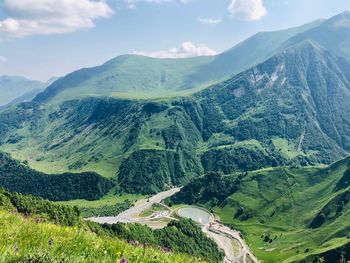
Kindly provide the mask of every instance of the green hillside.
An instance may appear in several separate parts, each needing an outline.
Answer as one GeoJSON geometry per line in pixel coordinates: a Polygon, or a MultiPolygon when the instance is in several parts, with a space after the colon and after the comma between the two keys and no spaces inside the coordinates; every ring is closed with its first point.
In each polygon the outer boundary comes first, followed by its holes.
{"type": "Polygon", "coordinates": [[[327,20],[320,20],[300,27],[282,31],[259,33],[218,56],[183,59],[158,59],[132,55],[119,56],[98,67],[81,69],[55,81],[32,101],[11,105],[0,110],[0,186],[8,190],[0,190],[0,225],[4,230],[0,235],[0,262],[36,262],[43,258],[50,262],[118,262],[123,255],[131,262],[195,262],[199,258],[212,262],[220,262],[223,256],[213,241],[209,240],[193,222],[186,220],[172,221],[163,230],[153,230],[145,226],[119,224],[112,226],[101,226],[83,221],[80,216],[114,215],[128,208],[141,196],[151,195],[174,187],[183,186],[180,192],[168,200],[169,204],[187,204],[203,206],[217,215],[222,223],[240,230],[256,256],[264,262],[281,262],[333,263],[350,261],[350,157],[346,158],[350,151],[350,14],[346,12],[327,20]],[[12,193],[7,191],[31,194],[55,201],[69,201],[70,208],[32,197],[12,193]],[[146,244],[134,246],[118,240],[126,240],[133,244],[146,244]],[[12,236],[14,229],[19,229],[19,235],[12,236]],[[164,250],[174,252],[165,255],[164,250]]]}
{"type": "Polygon", "coordinates": [[[285,46],[294,44],[304,40],[311,40],[321,45],[333,53],[341,57],[345,57],[348,61],[350,58],[350,33],[348,29],[348,24],[350,20],[350,12],[346,11],[326,21],[320,25],[304,32],[300,34],[296,35],[288,40],[284,45],[285,46]]]}
{"type": "Polygon", "coordinates": [[[321,253],[329,262],[345,262],[340,260],[342,254],[348,261],[350,257],[349,246],[350,242],[348,218],[350,211],[350,159],[348,158],[326,167],[314,167],[296,168],[284,167],[267,169],[241,174],[226,176],[215,173],[211,173],[186,185],[181,191],[172,198],[172,203],[183,203],[203,205],[212,210],[220,217],[221,222],[241,230],[257,257],[264,262],[299,262],[306,258],[308,262],[322,262],[313,260],[321,253]]]}
{"type": "Polygon", "coordinates": [[[114,182],[110,181],[95,173],[88,172],[77,174],[69,173],[48,175],[34,170],[23,164],[13,159],[7,154],[0,153],[0,187],[3,187],[11,191],[19,192],[25,194],[31,194],[55,201],[61,201],[75,199],[97,200],[106,194],[114,186],[114,182]]]}
{"type": "MultiPolygon", "coordinates": [[[[112,231],[96,224],[86,222],[81,219],[77,209],[53,204],[45,200],[8,192],[0,188],[0,228],[0,253],[2,262],[19,262],[23,263],[36,262],[66,262],[70,263],[83,262],[118,262],[124,258],[131,262],[148,263],[167,262],[171,263],[194,262],[205,262],[205,260],[195,256],[177,252],[184,249],[186,244],[174,236],[175,231],[180,232],[181,226],[172,227],[173,232],[168,231],[168,238],[173,240],[177,246],[176,252],[171,247],[148,245],[141,243],[123,241],[112,231]]],[[[192,250],[194,254],[210,252],[206,246],[205,250],[198,244],[197,250],[192,250]]],[[[218,248],[214,245],[210,250],[219,254],[218,248]]],[[[187,242],[191,242],[193,237],[186,236],[187,242]]],[[[196,225],[191,226],[193,231],[199,229],[196,225]]],[[[205,237],[205,242],[213,242],[205,237]]],[[[181,224],[187,225],[185,221],[181,224]]]]}
{"type": "Polygon", "coordinates": [[[300,33],[315,27],[322,23],[322,19],[296,28],[274,32],[266,32],[255,35],[247,40],[219,55],[211,57],[201,57],[182,59],[159,59],[146,57],[135,55],[124,55],[113,59],[100,66],[92,68],[85,68],[69,74],[55,82],[35,98],[35,102],[46,102],[55,103],[73,99],[82,98],[89,96],[105,96],[135,98],[146,98],[163,97],[185,95],[195,91],[247,69],[269,57],[286,41],[290,38],[300,33]]]}
{"type": "Polygon", "coordinates": [[[0,114],[1,150],[12,153],[14,158],[26,160],[32,168],[49,173],[62,173],[66,171],[82,172],[93,171],[110,178],[117,178],[119,185],[124,192],[148,194],[159,192],[175,185],[183,185],[195,176],[200,176],[205,171],[220,171],[227,174],[239,171],[246,171],[288,164],[299,165],[330,163],[345,156],[350,149],[350,139],[348,131],[350,127],[350,85],[345,73],[350,67],[349,63],[340,63],[336,57],[312,42],[306,41],[281,52],[255,67],[191,96],[177,99],[136,100],[105,98],[89,98],[64,102],[58,106],[42,105],[35,103],[25,103],[8,109],[0,114]]]}

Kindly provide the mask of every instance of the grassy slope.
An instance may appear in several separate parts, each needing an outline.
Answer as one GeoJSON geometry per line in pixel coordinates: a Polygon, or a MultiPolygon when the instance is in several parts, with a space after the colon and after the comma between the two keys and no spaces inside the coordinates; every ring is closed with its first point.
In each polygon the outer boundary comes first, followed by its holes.
{"type": "Polygon", "coordinates": [[[125,202],[125,200],[136,201],[137,201],[144,197],[140,195],[135,195],[129,194],[119,195],[119,196],[114,194],[115,190],[114,188],[113,190],[102,198],[98,200],[94,201],[82,200],[76,200],[57,202],[61,204],[72,206],[76,206],[80,208],[97,208],[103,206],[108,206],[117,204],[125,202]]]}
{"type": "Polygon", "coordinates": [[[0,226],[3,229],[0,234],[0,251],[2,251],[1,259],[7,262],[31,262],[29,258],[35,258],[39,260],[60,260],[64,258],[66,262],[118,262],[124,255],[131,262],[183,262],[189,257],[177,255],[168,255],[153,249],[147,249],[145,252],[143,248],[137,248],[111,238],[101,238],[92,233],[81,231],[76,228],[62,227],[46,223],[38,225],[32,220],[27,220],[4,211],[0,211],[0,226]],[[50,248],[48,244],[50,239],[54,240],[54,245],[50,248]],[[14,246],[17,248],[15,252],[14,246]]]}
{"type": "Polygon", "coordinates": [[[320,228],[311,229],[310,224],[325,205],[332,202],[333,198],[349,190],[348,186],[336,192],[335,187],[348,168],[349,158],[324,168],[311,167],[307,168],[283,168],[267,169],[250,173],[243,180],[239,188],[235,193],[228,197],[221,207],[211,207],[220,218],[222,222],[242,231],[248,243],[259,258],[265,262],[297,262],[309,255],[319,254],[350,242],[348,234],[350,230],[348,218],[350,214],[349,204],[345,203],[344,209],[337,214],[334,210],[331,213],[333,217],[328,219],[320,228]],[[270,243],[263,240],[268,234],[273,241],[270,243]],[[237,215],[240,208],[241,213],[247,215],[247,219],[237,215]]]}
{"type": "Polygon", "coordinates": [[[140,195],[125,194],[119,195],[116,194],[116,190],[114,187],[109,193],[98,200],[93,201],[83,200],[82,199],[57,202],[60,204],[66,205],[74,207],[78,207],[81,211],[81,215],[84,217],[101,216],[114,216],[118,213],[130,207],[134,203],[144,197],[140,195]]]}
{"type": "Polygon", "coordinates": [[[273,57],[256,67],[201,92],[185,98],[149,100],[134,100],[103,98],[88,98],[76,101],[68,101],[56,107],[47,105],[43,107],[35,103],[22,105],[4,112],[0,116],[1,149],[15,154],[17,158],[28,161],[32,167],[49,172],[69,170],[76,172],[87,171],[96,171],[106,177],[117,177],[127,191],[147,194],[166,189],[168,187],[185,183],[192,177],[200,175],[204,171],[222,171],[226,174],[238,171],[254,170],[266,167],[288,164],[311,164],[328,163],[344,157],[350,146],[348,130],[350,126],[350,93],[347,87],[349,83],[340,67],[336,58],[310,42],[304,42],[273,57]],[[19,122],[12,121],[19,117],[19,122]]]}
{"type": "Polygon", "coordinates": [[[58,201],[69,200],[79,198],[90,200],[95,200],[100,198],[104,195],[108,193],[115,183],[95,173],[90,172],[77,174],[72,173],[56,174],[47,174],[39,172],[28,167],[26,163],[22,163],[12,158],[7,154],[0,152],[0,186],[13,191],[20,192],[26,194],[31,194],[51,200],[58,201]]]}
{"type": "Polygon", "coordinates": [[[190,220],[184,219],[177,221],[171,221],[165,228],[154,231],[146,226],[131,224],[102,225],[82,220],[76,207],[65,206],[53,203],[43,199],[9,192],[0,188],[0,225],[4,230],[0,234],[0,254],[3,262],[88,262],[119,262],[122,257],[126,257],[131,262],[198,262],[205,262],[200,258],[204,258],[210,262],[220,262],[223,258],[223,254],[218,248],[216,244],[203,233],[200,227],[190,220]],[[119,240],[129,240],[128,244],[119,240]]]}
{"type": "Polygon", "coordinates": [[[177,254],[170,254],[151,248],[136,247],[107,236],[99,236],[91,232],[75,227],[68,227],[60,226],[49,223],[37,223],[33,218],[24,219],[22,215],[16,215],[0,209],[0,226],[2,230],[0,233],[0,250],[2,262],[54,262],[64,260],[64,262],[112,262],[118,262],[122,257],[126,257],[130,262],[148,263],[165,262],[174,263],[179,262],[197,262],[196,260],[188,256],[177,254]],[[51,239],[53,244],[49,245],[51,239]]]}
{"type": "Polygon", "coordinates": [[[57,103],[66,100],[75,99],[90,96],[109,96],[139,99],[166,97],[172,96],[187,95],[212,84],[219,80],[223,80],[248,68],[264,60],[280,47],[285,41],[294,36],[309,29],[320,25],[323,21],[316,21],[299,27],[273,32],[265,32],[257,34],[223,53],[216,56],[208,57],[201,57],[181,59],[158,59],[134,55],[126,55],[115,58],[98,67],[81,69],[66,76],[52,84],[47,90],[37,96],[36,101],[43,102],[57,103]]]}
{"type": "MultiPolygon", "coordinates": [[[[199,86],[203,83],[196,79],[189,79],[190,75],[195,73],[199,67],[207,64],[215,59],[212,57],[201,57],[185,59],[158,59],[134,55],[124,55],[111,60],[100,66],[92,68],[82,69],[72,73],[54,83],[45,91],[37,96],[36,100],[41,102],[46,101],[53,103],[60,102],[74,98],[80,98],[90,96],[123,96],[127,97],[132,96],[135,98],[134,92],[138,93],[137,98],[141,98],[167,96],[172,93],[176,94],[180,91],[199,86]]],[[[211,82],[211,79],[206,80],[211,82]]]]}

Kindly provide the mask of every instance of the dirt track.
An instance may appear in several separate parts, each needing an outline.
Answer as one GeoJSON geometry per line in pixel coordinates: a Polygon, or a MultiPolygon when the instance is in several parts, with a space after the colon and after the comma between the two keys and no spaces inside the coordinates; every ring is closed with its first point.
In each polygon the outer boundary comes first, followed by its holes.
{"type": "Polygon", "coordinates": [[[238,231],[230,229],[229,227],[223,225],[216,221],[215,221],[204,227],[203,226],[203,231],[209,235],[225,253],[225,263],[246,263],[248,257],[252,262],[256,263],[260,262],[258,260],[251,251],[249,247],[245,243],[238,231]],[[234,254],[231,240],[237,240],[240,246],[240,252],[238,256],[234,254]]]}
{"type": "Polygon", "coordinates": [[[153,204],[158,203],[159,203],[166,198],[171,196],[180,191],[180,188],[173,188],[173,189],[159,193],[158,194],[153,196],[148,199],[139,200],[133,207],[125,211],[114,217],[92,217],[87,219],[89,220],[98,223],[102,224],[106,223],[109,224],[114,224],[118,222],[129,223],[135,223],[141,221],[137,216],[143,211],[148,209],[152,207],[153,204]]]}
{"type": "MultiPolygon", "coordinates": [[[[221,224],[213,219],[211,223],[202,226],[203,233],[205,233],[216,242],[219,247],[225,252],[225,263],[247,263],[247,257],[255,263],[259,262],[241,237],[239,232],[231,229],[221,224]],[[236,240],[240,246],[238,255],[235,254],[233,249],[232,240],[236,240]]],[[[86,219],[103,224],[105,223],[112,224],[119,222],[128,223],[139,223],[146,222],[151,219],[153,220],[169,218],[169,213],[158,213],[146,218],[137,217],[141,212],[151,208],[153,204],[162,202],[166,198],[171,196],[180,191],[181,188],[173,188],[173,189],[163,192],[157,194],[148,199],[139,200],[135,205],[135,206],[114,217],[94,217],[86,219]]]]}

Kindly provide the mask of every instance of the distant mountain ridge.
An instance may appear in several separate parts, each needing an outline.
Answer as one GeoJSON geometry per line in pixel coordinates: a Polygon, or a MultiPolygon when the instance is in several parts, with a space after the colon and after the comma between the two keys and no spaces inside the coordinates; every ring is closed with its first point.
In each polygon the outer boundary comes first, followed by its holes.
{"type": "MultiPolygon", "coordinates": [[[[324,262],[331,263],[350,258],[349,231],[350,192],[349,185],[350,165],[348,156],[350,151],[350,63],[348,50],[350,15],[346,12],[328,20],[318,21],[303,27],[279,32],[258,34],[218,57],[203,57],[181,60],[161,60],[137,56],[121,56],[99,67],[79,70],[56,81],[32,101],[15,105],[0,112],[0,150],[11,154],[15,158],[29,163],[23,169],[41,175],[51,180],[67,171],[77,173],[96,172],[106,178],[99,181],[116,182],[115,192],[149,195],[177,186],[184,186],[173,202],[203,205],[217,214],[222,222],[240,229],[258,257],[267,262],[324,262]],[[136,96],[130,99],[132,90],[136,96]],[[201,82],[202,86],[191,88],[201,82]]],[[[27,190],[21,176],[7,177],[1,182],[9,189],[27,190]]]]}
{"type": "Polygon", "coordinates": [[[33,103],[23,104],[0,114],[0,135],[4,151],[15,152],[34,164],[48,165],[53,169],[52,161],[59,169],[78,171],[95,171],[110,178],[116,176],[121,187],[126,192],[147,194],[159,192],[173,186],[185,184],[193,178],[209,171],[221,172],[228,174],[239,171],[243,172],[267,167],[285,165],[308,165],[332,162],[346,156],[350,150],[350,82],[345,73],[350,69],[350,63],[340,60],[337,56],[310,40],[305,40],[278,53],[262,63],[225,81],[187,97],[153,100],[138,100],[107,98],[87,98],[80,100],[67,101],[57,107],[33,103]],[[34,145],[31,149],[27,149],[27,144],[34,145]]]}
{"type": "MultiPolygon", "coordinates": [[[[332,51],[312,37],[302,37],[299,42],[288,40],[298,29],[276,33],[285,47],[281,47],[264,61],[229,78],[191,95],[158,99],[120,99],[104,96],[77,98],[54,104],[41,104],[39,98],[43,96],[49,100],[52,91],[59,97],[61,85],[65,85],[66,91],[76,90],[76,86],[85,78],[75,77],[80,74],[94,80],[97,69],[99,77],[122,63],[131,63],[129,56],[120,57],[100,67],[76,72],[55,82],[31,103],[21,104],[0,114],[1,150],[8,152],[15,152],[19,159],[24,159],[46,171],[57,173],[63,169],[80,172],[95,171],[107,177],[115,177],[126,192],[150,194],[161,191],[173,186],[186,184],[189,180],[206,172],[213,171],[229,174],[233,172],[254,170],[266,167],[285,165],[298,165],[327,164],[346,156],[350,150],[350,64],[346,57],[332,51]]],[[[302,34],[310,33],[314,37],[314,31],[320,32],[331,25],[348,17],[346,13],[326,21],[319,21],[302,28],[302,34]]],[[[161,60],[142,58],[148,61],[160,61],[164,63],[172,63],[178,60],[161,60]]],[[[338,28],[331,27],[335,36],[338,28]]],[[[100,85],[93,85],[97,90],[100,85]]],[[[183,63],[189,60],[179,60],[183,63]]]]}
{"type": "Polygon", "coordinates": [[[1,92],[0,101],[0,107],[9,104],[17,102],[28,101],[32,100],[36,95],[45,89],[45,83],[40,82],[27,79],[23,77],[15,76],[0,76],[0,94],[1,92]]]}
{"type": "Polygon", "coordinates": [[[286,41],[290,38],[298,34],[320,25],[323,21],[318,19],[317,21],[295,28],[273,32],[259,33],[230,49],[216,56],[208,57],[199,57],[183,59],[159,59],[134,55],[123,55],[111,60],[98,67],[81,69],[71,73],[55,82],[35,98],[35,102],[46,102],[55,103],[67,100],[81,98],[89,96],[112,96],[138,98],[148,98],[172,96],[195,91],[216,82],[223,80],[248,68],[266,59],[271,55],[286,41]]]}

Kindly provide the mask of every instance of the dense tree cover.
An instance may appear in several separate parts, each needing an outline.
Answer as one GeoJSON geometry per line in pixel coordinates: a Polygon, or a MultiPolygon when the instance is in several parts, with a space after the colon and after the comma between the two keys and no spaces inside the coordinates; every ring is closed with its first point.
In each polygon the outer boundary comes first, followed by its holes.
{"type": "Polygon", "coordinates": [[[350,162],[349,160],[348,168],[344,173],[343,175],[337,184],[334,190],[337,191],[343,189],[345,189],[350,186],[350,162]]]}
{"type": "Polygon", "coordinates": [[[117,215],[126,210],[130,208],[134,204],[130,200],[126,200],[125,202],[112,205],[103,206],[97,207],[84,207],[80,208],[81,213],[82,217],[86,218],[90,217],[99,216],[112,216],[117,215]]]}
{"type": "Polygon", "coordinates": [[[208,172],[204,177],[195,179],[183,187],[180,192],[171,197],[171,202],[178,204],[182,203],[191,204],[204,204],[210,202],[212,206],[220,205],[227,197],[233,193],[238,190],[241,181],[246,175],[246,173],[241,175],[233,176],[225,176],[219,173],[213,172],[208,172]]]}
{"type": "Polygon", "coordinates": [[[41,219],[47,219],[53,223],[71,226],[78,225],[81,221],[80,212],[78,208],[55,204],[51,202],[38,197],[34,197],[29,195],[24,195],[17,193],[13,193],[6,190],[0,187],[0,208],[14,209],[18,212],[27,215],[25,216],[35,215],[39,215],[41,219]]]}
{"type": "Polygon", "coordinates": [[[76,199],[80,199],[95,200],[100,198],[108,192],[113,187],[114,183],[106,179],[95,173],[91,173],[89,172],[77,174],[69,173],[49,175],[36,171],[17,161],[11,158],[8,154],[0,153],[0,186],[12,191],[39,196],[54,201],[62,201],[76,199]]]}
{"type": "MultiPolygon", "coordinates": [[[[238,75],[231,79],[203,92],[196,96],[203,99],[202,105],[210,105],[215,103],[215,107],[210,107],[212,111],[220,112],[223,120],[216,124],[227,134],[239,141],[254,139],[265,144],[274,137],[287,139],[295,144],[295,149],[299,147],[307,152],[311,150],[317,151],[307,157],[310,162],[327,162],[338,159],[343,154],[340,148],[347,149],[348,136],[346,131],[349,127],[349,101],[350,91],[346,88],[349,84],[342,74],[342,70],[335,57],[309,43],[303,43],[275,56],[253,68],[238,75]],[[302,68],[297,65],[308,65],[308,68],[302,68]],[[320,127],[325,134],[319,134],[320,127]]],[[[345,67],[350,68],[349,64],[345,67]]]]}
{"type": "Polygon", "coordinates": [[[130,242],[137,242],[152,246],[158,246],[162,247],[166,250],[184,253],[207,260],[209,262],[221,262],[224,256],[223,252],[219,251],[217,246],[214,241],[207,237],[197,225],[192,220],[186,219],[182,219],[177,221],[171,221],[164,229],[153,230],[146,226],[138,224],[126,224],[120,223],[112,225],[105,225],[104,227],[120,238],[127,240],[130,242]]]}
{"type": "Polygon", "coordinates": [[[136,151],[126,160],[122,164],[119,171],[118,179],[121,189],[126,192],[148,194],[153,194],[166,189],[174,185],[180,185],[186,183],[195,175],[200,173],[201,171],[200,167],[196,160],[191,154],[191,153],[184,150],[175,152],[171,151],[145,150],[139,150],[141,151],[136,151]]]}
{"type": "Polygon", "coordinates": [[[283,159],[264,150],[262,150],[257,147],[250,148],[241,146],[242,147],[216,149],[210,150],[204,153],[201,159],[205,171],[210,171],[223,172],[224,174],[228,174],[233,173],[238,171],[242,172],[256,170],[260,169],[264,167],[273,167],[277,166],[282,163],[283,159]]]}
{"type": "Polygon", "coordinates": [[[306,165],[332,162],[345,156],[349,150],[350,108],[350,97],[348,73],[350,65],[311,43],[306,41],[274,55],[264,62],[225,81],[187,97],[155,100],[136,100],[105,98],[85,98],[80,100],[66,101],[57,107],[42,107],[35,103],[23,104],[0,114],[0,137],[4,144],[13,144],[16,151],[23,152],[29,142],[40,155],[38,161],[60,161],[63,169],[79,171],[92,167],[100,174],[116,177],[125,192],[154,193],[186,182],[209,171],[222,172],[226,174],[280,165],[306,165]],[[105,169],[106,163],[109,169],[105,169]]]}
{"type": "Polygon", "coordinates": [[[335,263],[333,262],[345,263],[349,262],[350,258],[350,241],[349,243],[343,246],[328,251],[318,255],[313,255],[306,258],[305,260],[301,261],[301,263],[335,263]]]}
{"type": "Polygon", "coordinates": [[[43,111],[38,104],[29,102],[23,103],[17,106],[13,106],[5,110],[0,113],[0,145],[7,142],[10,143],[14,143],[17,141],[12,141],[12,138],[19,136],[15,134],[9,134],[11,130],[21,128],[26,122],[30,125],[35,125],[36,122],[42,117],[43,111]]]}

